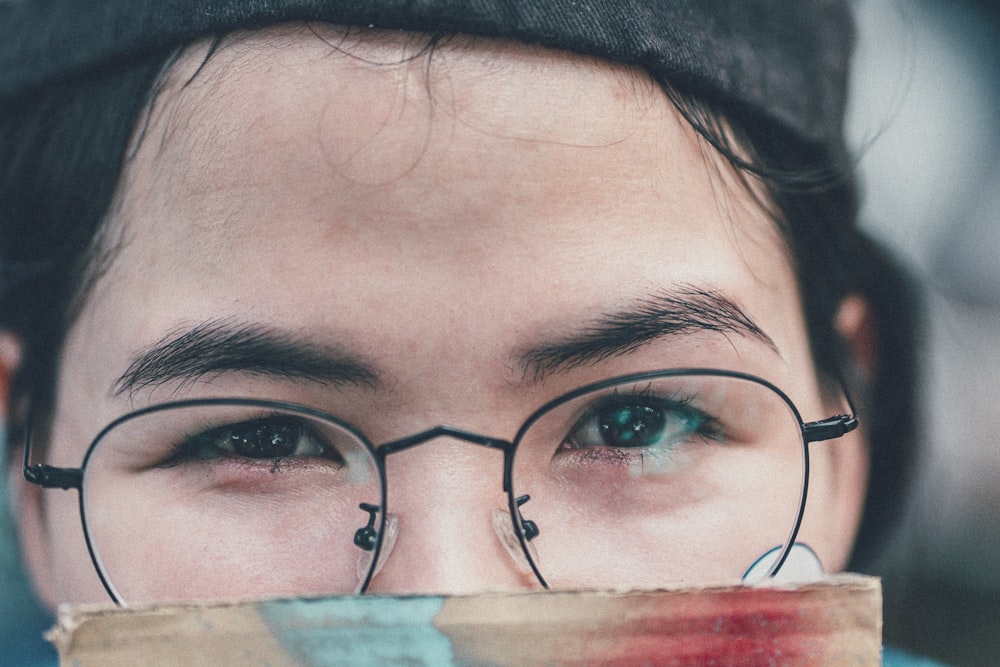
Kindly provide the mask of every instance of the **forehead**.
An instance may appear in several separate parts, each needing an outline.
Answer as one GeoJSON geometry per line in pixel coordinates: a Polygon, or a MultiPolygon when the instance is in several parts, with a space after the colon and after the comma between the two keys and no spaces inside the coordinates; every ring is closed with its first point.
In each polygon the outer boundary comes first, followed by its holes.
{"type": "Polygon", "coordinates": [[[743,189],[729,167],[693,133],[653,82],[637,71],[594,60],[512,44],[462,40],[431,44],[426,37],[398,34],[361,37],[326,29],[285,28],[233,38],[206,61],[203,45],[190,49],[175,67],[153,109],[135,160],[128,166],[116,223],[140,243],[129,250],[144,267],[165,259],[158,246],[191,248],[170,258],[178,271],[185,257],[196,262],[264,238],[316,236],[369,243],[408,238],[407,251],[434,256],[511,249],[512,236],[537,243],[601,237],[616,229],[650,235],[652,225],[695,239],[726,235],[730,241],[781,247],[773,225],[743,189]]]}
{"type": "Polygon", "coordinates": [[[505,354],[533,336],[585,327],[588,319],[677,286],[720,291],[760,322],[788,363],[806,362],[795,281],[777,228],[723,160],[685,123],[656,85],[639,72],[584,58],[523,46],[460,39],[435,44],[411,35],[349,35],[331,30],[286,28],[231,38],[206,61],[206,45],[193,46],[171,70],[125,173],[111,228],[123,242],[94,290],[74,338],[81,363],[108,388],[134,355],[177,328],[220,318],[274,324],[347,343],[390,367],[423,368],[426,377],[462,368],[502,370],[505,354]],[[86,340],[115,341],[95,348],[86,340]]]}

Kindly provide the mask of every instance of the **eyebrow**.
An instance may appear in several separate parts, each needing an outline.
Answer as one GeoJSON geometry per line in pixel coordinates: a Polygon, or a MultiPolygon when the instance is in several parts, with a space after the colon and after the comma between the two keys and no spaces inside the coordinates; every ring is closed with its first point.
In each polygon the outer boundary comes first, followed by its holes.
{"type": "Polygon", "coordinates": [[[676,290],[660,292],[638,300],[632,307],[602,315],[575,334],[533,346],[519,355],[519,362],[526,376],[537,382],[549,373],[568,370],[630,353],[653,341],[669,336],[708,332],[726,335],[733,334],[758,340],[778,354],[778,349],[772,339],[738,305],[718,291],[683,286],[676,290]]]}
{"type": "Polygon", "coordinates": [[[258,324],[238,324],[229,320],[217,320],[203,323],[187,329],[173,331],[139,354],[115,383],[115,395],[134,394],[141,389],[152,388],[176,382],[189,383],[208,376],[230,372],[237,372],[295,380],[309,380],[337,386],[354,385],[375,388],[379,375],[377,368],[359,355],[335,346],[318,344],[298,336],[258,324]]]}
{"type": "MultiPolygon", "coordinates": [[[[172,383],[189,383],[211,375],[235,372],[302,381],[314,381],[335,386],[353,385],[376,389],[380,374],[376,366],[357,353],[332,345],[316,343],[294,334],[259,324],[239,324],[229,320],[214,320],[169,333],[156,343],[139,353],[115,383],[115,395],[130,394],[172,383]]],[[[631,307],[602,315],[574,334],[531,346],[517,356],[525,377],[536,383],[549,373],[568,370],[630,353],[649,343],[667,336],[708,332],[740,335],[758,340],[777,352],[775,343],[739,306],[719,292],[688,288],[664,291],[639,300],[631,307]]]]}

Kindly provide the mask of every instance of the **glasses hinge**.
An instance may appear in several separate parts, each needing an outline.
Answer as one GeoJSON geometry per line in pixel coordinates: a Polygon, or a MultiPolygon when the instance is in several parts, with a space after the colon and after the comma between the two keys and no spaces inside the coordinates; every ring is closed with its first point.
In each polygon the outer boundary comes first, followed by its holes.
{"type": "Polygon", "coordinates": [[[826,419],[808,423],[803,425],[803,435],[806,442],[814,442],[828,440],[840,437],[854,430],[858,427],[858,418],[853,415],[844,415],[842,414],[826,419]]]}
{"type": "Polygon", "coordinates": [[[37,464],[31,467],[25,466],[22,471],[27,481],[45,488],[56,488],[63,489],[80,488],[82,481],[82,470],[77,468],[59,468],[43,464],[37,464]]]}

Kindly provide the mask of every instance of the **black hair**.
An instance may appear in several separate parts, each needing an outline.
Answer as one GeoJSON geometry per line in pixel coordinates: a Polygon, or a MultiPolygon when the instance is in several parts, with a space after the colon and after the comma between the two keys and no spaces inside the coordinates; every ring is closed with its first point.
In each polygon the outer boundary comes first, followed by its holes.
{"type": "Polygon", "coordinates": [[[11,383],[8,410],[8,441],[17,442],[29,409],[43,428],[53,407],[57,369],[64,338],[75,317],[77,303],[83,291],[96,251],[98,233],[112,203],[134,125],[165,62],[164,54],[102,72],[40,88],[28,96],[0,100],[0,155],[3,161],[3,175],[0,181],[0,326],[18,336],[22,345],[22,363],[11,383]]]}
{"type": "MultiPolygon", "coordinates": [[[[859,410],[870,438],[871,470],[868,497],[851,567],[862,570],[869,564],[900,509],[915,450],[915,397],[917,300],[903,273],[854,225],[858,204],[854,176],[842,153],[807,144],[751,112],[671,82],[659,82],[670,99],[693,126],[738,169],[766,183],[768,205],[789,246],[798,277],[816,368],[829,378],[845,378],[859,400],[859,410]],[[877,371],[865,387],[853,382],[848,353],[833,327],[836,311],[844,296],[863,295],[872,307],[880,354],[877,371]]],[[[19,441],[29,410],[34,429],[45,429],[52,415],[61,350],[101,248],[100,235],[128,159],[131,139],[176,51],[161,51],[95,74],[52,84],[17,99],[0,99],[0,159],[4,164],[0,188],[0,327],[16,334],[23,343],[23,361],[10,388],[8,442],[19,441]]]]}

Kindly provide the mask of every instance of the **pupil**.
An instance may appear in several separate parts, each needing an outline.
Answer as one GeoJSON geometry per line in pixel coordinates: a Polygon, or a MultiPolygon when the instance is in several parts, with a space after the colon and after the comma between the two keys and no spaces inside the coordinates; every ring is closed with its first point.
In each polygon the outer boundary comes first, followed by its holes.
{"type": "Polygon", "coordinates": [[[258,423],[247,425],[240,429],[235,430],[228,436],[233,451],[239,455],[251,458],[278,458],[287,456],[294,452],[298,438],[297,430],[289,424],[258,423]]]}
{"type": "Polygon", "coordinates": [[[663,411],[647,406],[622,406],[609,411],[599,422],[599,429],[608,445],[626,447],[642,447],[649,446],[657,442],[665,427],[666,418],[663,411]]]}

